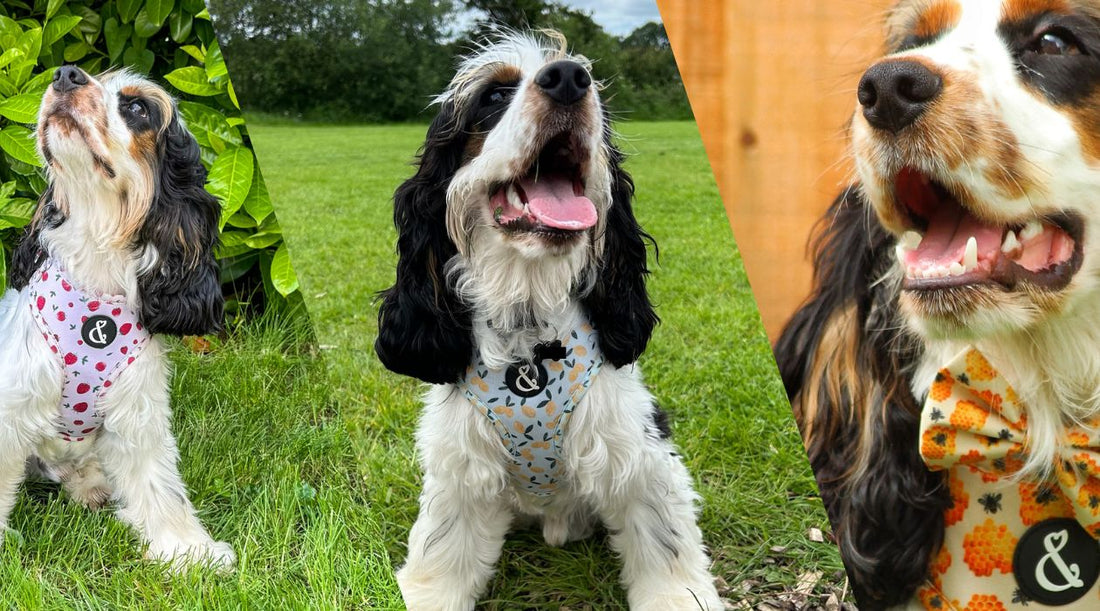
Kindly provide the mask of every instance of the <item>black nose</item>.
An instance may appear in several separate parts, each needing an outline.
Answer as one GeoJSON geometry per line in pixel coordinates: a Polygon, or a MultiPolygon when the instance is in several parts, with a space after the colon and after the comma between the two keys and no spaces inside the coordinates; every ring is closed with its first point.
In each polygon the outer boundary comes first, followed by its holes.
{"type": "Polygon", "coordinates": [[[535,77],[535,83],[553,100],[562,105],[570,105],[582,99],[592,83],[591,77],[586,69],[578,63],[570,60],[560,60],[551,63],[542,68],[535,77]]]}
{"type": "Polygon", "coordinates": [[[863,109],[864,116],[873,127],[896,133],[913,123],[942,90],[942,78],[920,63],[906,60],[895,60],[880,63],[873,66],[863,75],[858,86],[857,98],[863,109]]]}
{"type": "Polygon", "coordinates": [[[56,70],[53,76],[52,88],[58,93],[65,93],[78,88],[88,83],[88,77],[86,73],[76,66],[67,65],[61,67],[56,70]]]}

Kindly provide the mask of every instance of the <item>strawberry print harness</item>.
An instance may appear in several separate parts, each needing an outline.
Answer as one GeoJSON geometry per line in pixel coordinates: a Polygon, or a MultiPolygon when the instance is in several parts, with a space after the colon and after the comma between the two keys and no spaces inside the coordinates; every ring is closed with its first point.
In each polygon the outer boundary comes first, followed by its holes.
{"type": "Polygon", "coordinates": [[[1027,411],[1016,392],[978,350],[967,349],[938,373],[922,411],[920,453],[930,469],[943,472],[952,501],[944,516],[945,530],[944,543],[932,562],[928,580],[917,592],[913,607],[928,609],[959,610],[982,609],[990,610],[1059,608],[1094,610],[1100,608],[1100,463],[1100,421],[1065,425],[1060,449],[1048,479],[1018,477],[1027,457],[1027,411]]]}
{"type": "Polygon", "coordinates": [[[557,490],[561,469],[561,447],[570,416],[587,391],[602,364],[596,333],[589,323],[582,323],[563,339],[536,347],[534,362],[511,365],[507,368],[491,369],[478,357],[459,386],[477,410],[491,422],[512,460],[507,468],[521,489],[536,496],[547,497],[557,490]]]}
{"type": "Polygon", "coordinates": [[[31,311],[44,339],[62,363],[64,373],[58,433],[66,441],[82,441],[103,425],[104,414],[98,403],[118,376],[144,349],[151,337],[138,321],[138,316],[127,304],[124,297],[90,294],[80,290],[72,282],[59,262],[50,258],[32,277],[28,287],[31,311]]]}

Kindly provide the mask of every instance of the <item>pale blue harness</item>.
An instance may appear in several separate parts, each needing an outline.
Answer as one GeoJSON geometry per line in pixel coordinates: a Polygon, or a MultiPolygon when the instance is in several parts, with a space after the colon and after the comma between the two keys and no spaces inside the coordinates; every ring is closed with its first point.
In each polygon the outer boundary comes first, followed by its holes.
{"type": "Polygon", "coordinates": [[[563,438],[571,414],[590,386],[602,363],[595,330],[587,323],[582,323],[563,339],[536,347],[534,362],[514,365],[498,369],[489,369],[479,357],[469,369],[460,385],[469,400],[493,425],[513,460],[508,468],[520,486],[529,493],[539,496],[549,496],[556,490],[561,469],[561,451],[563,438]]]}

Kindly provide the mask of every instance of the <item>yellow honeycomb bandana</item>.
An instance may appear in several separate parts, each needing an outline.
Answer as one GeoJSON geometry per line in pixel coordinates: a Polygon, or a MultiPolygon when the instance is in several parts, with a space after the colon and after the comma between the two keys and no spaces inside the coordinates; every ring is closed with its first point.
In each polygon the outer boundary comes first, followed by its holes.
{"type": "Polygon", "coordinates": [[[1095,538],[1100,534],[1100,433],[1096,428],[1067,427],[1052,482],[1013,478],[1026,461],[1027,413],[1013,388],[975,348],[962,352],[938,373],[925,402],[921,419],[920,452],[929,469],[945,471],[952,502],[944,517],[946,529],[944,544],[932,564],[929,581],[918,590],[915,606],[931,609],[987,610],[1044,608],[1048,605],[1064,609],[1100,609],[1100,590],[1096,587],[1100,568],[1100,547],[1095,538]]]}

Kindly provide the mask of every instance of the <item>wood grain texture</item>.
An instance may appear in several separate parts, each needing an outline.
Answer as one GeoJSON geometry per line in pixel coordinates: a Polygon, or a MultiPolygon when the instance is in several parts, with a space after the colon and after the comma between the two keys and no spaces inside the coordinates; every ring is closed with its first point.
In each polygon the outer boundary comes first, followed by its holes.
{"type": "Polygon", "coordinates": [[[881,53],[884,14],[893,0],[784,0],[776,3],[753,0],[657,0],[769,337],[774,340],[791,314],[809,293],[812,272],[806,247],[816,222],[852,173],[846,155],[845,125],[855,108],[855,87],[864,69],[881,53]]]}

